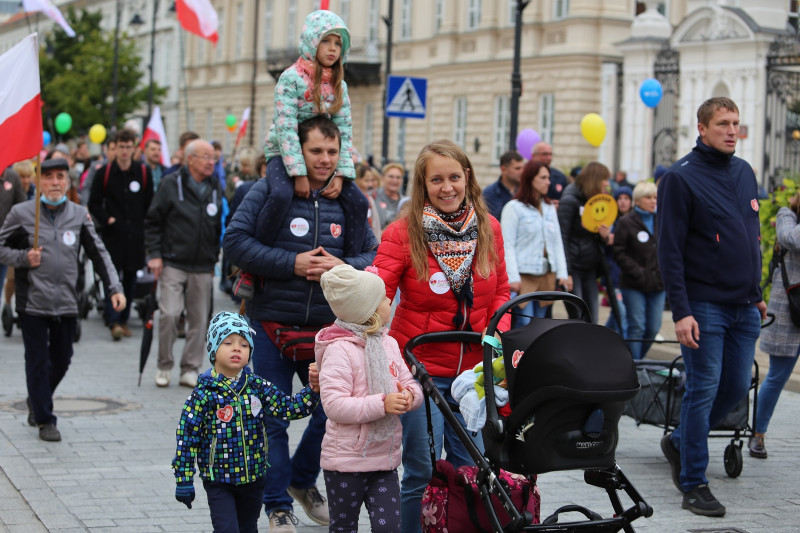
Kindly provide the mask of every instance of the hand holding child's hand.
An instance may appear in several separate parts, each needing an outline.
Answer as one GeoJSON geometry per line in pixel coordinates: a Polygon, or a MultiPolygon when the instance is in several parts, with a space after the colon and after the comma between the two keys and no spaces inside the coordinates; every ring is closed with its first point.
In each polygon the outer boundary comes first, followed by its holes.
{"type": "Polygon", "coordinates": [[[322,193],[322,196],[329,199],[334,199],[338,197],[341,191],[343,182],[343,177],[340,175],[335,175],[331,180],[329,184],[322,193]]]}
{"type": "Polygon", "coordinates": [[[386,394],[384,401],[385,413],[388,414],[402,414],[408,411],[411,405],[411,394],[405,389],[401,383],[397,382],[397,387],[399,392],[386,394]]]}
{"type": "Polygon", "coordinates": [[[312,390],[317,393],[321,392],[320,391],[319,382],[319,374],[316,363],[312,362],[309,366],[309,385],[312,390]]]}
{"type": "Polygon", "coordinates": [[[195,491],[193,483],[178,483],[176,487],[175,496],[176,500],[186,505],[188,509],[192,509],[192,502],[195,498],[195,491]]]}
{"type": "Polygon", "coordinates": [[[307,176],[297,176],[294,178],[295,188],[295,195],[302,198],[308,198],[310,194],[310,188],[309,181],[307,176]]]}

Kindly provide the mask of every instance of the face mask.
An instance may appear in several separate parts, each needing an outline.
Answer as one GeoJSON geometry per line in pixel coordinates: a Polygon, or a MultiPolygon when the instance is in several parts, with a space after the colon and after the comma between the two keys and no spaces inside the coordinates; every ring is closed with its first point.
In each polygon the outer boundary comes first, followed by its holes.
{"type": "Polygon", "coordinates": [[[58,206],[62,204],[67,201],[67,197],[66,195],[62,196],[59,200],[55,201],[53,201],[49,200],[46,196],[42,195],[41,197],[41,201],[47,205],[52,206],[58,206]]]}

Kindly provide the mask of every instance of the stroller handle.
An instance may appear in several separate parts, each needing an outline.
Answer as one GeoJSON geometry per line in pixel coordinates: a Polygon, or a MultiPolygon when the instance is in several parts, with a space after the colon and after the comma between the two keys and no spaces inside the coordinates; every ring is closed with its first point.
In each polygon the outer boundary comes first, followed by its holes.
{"type": "Polygon", "coordinates": [[[590,323],[592,322],[589,307],[580,297],[570,293],[559,291],[543,291],[539,292],[528,293],[519,295],[500,306],[495,312],[487,327],[486,335],[493,335],[497,330],[497,326],[504,315],[518,305],[532,301],[543,301],[552,302],[563,301],[567,306],[567,310],[571,318],[576,318],[590,323]],[[577,316],[574,316],[574,312],[577,312],[577,316]]]}

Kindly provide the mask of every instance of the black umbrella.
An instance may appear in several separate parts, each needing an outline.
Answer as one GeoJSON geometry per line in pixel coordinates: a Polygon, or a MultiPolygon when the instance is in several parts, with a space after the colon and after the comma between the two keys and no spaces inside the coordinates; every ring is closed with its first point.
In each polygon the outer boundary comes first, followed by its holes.
{"type": "Polygon", "coordinates": [[[154,281],[151,293],[148,294],[144,303],[144,329],[141,346],[140,354],[138,386],[141,386],[143,371],[149,355],[153,338],[153,334],[154,314],[158,307],[156,295],[157,285],[157,281],[154,281]]]}

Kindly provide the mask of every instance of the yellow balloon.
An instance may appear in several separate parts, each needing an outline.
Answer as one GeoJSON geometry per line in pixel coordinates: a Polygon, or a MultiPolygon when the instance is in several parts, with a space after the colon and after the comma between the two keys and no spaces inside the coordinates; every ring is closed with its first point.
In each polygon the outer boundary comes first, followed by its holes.
{"type": "Polygon", "coordinates": [[[91,142],[97,144],[101,144],[106,138],[107,133],[106,129],[103,125],[99,124],[95,124],[90,128],[89,133],[89,138],[91,142]]]}
{"type": "Polygon", "coordinates": [[[582,135],[591,145],[597,147],[601,145],[606,135],[606,126],[604,121],[601,116],[595,113],[588,113],[582,118],[580,125],[582,135]]]}

